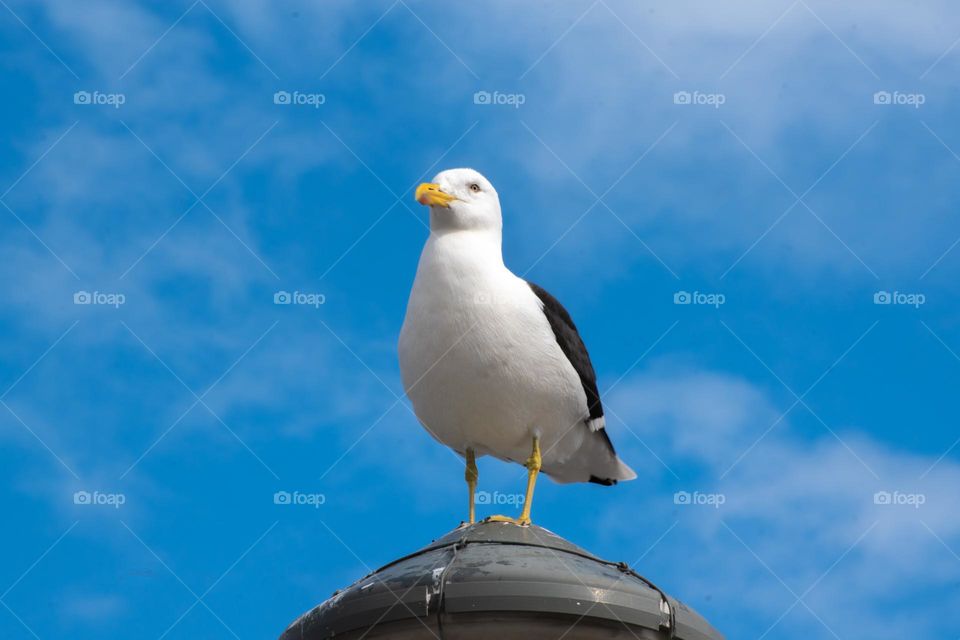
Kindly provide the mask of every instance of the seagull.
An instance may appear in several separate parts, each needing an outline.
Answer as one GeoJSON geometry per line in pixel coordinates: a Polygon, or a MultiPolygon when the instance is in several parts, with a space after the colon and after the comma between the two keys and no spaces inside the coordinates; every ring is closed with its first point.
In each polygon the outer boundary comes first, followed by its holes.
{"type": "Polygon", "coordinates": [[[402,381],[419,422],[434,438],[464,458],[469,496],[469,523],[475,523],[475,493],[479,475],[475,459],[487,455],[526,466],[528,475],[525,499],[520,517],[492,516],[487,520],[529,525],[535,484],[540,471],[559,483],[590,482],[610,486],[637,476],[617,455],[606,431],[596,375],[585,346],[567,310],[548,291],[514,274],[505,266],[502,254],[502,217],[498,193],[484,176],[472,169],[453,169],[440,172],[431,183],[420,184],[415,193],[416,200],[430,209],[430,233],[421,254],[397,348],[402,381]]]}

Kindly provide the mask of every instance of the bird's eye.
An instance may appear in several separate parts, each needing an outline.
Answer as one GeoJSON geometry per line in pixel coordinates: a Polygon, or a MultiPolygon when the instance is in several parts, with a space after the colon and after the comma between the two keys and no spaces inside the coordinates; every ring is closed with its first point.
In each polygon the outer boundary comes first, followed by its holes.
{"type": "Polygon", "coordinates": [[[479,185],[475,183],[474,183],[469,186],[471,191],[475,192],[479,192],[482,190],[481,189],[479,185]]]}

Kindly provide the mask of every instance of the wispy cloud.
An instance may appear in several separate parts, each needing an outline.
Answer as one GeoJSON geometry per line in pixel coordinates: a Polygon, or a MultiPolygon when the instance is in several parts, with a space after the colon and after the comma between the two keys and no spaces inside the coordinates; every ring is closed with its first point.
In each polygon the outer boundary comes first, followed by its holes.
{"type": "MultiPolygon", "coordinates": [[[[786,417],[724,480],[721,471],[783,413],[770,392],[736,375],[718,371],[654,367],[620,385],[609,403],[647,442],[681,472],[681,480],[661,483],[654,499],[645,499],[648,510],[662,519],[679,518],[681,525],[671,534],[674,544],[701,550],[681,557],[666,551],[656,566],[689,593],[740,592],[741,609],[723,599],[725,609],[716,611],[728,633],[783,625],[774,637],[788,631],[827,626],[843,637],[921,625],[931,634],[945,633],[950,625],[935,614],[957,602],[947,585],[954,579],[958,566],[948,550],[960,546],[960,520],[952,506],[954,489],[960,481],[960,465],[950,461],[928,477],[921,476],[932,460],[929,456],[901,451],[866,435],[866,429],[843,429],[844,445],[825,433],[811,439],[798,434],[795,421],[786,417]],[[916,616],[909,619],[884,611],[884,602],[896,597],[905,583],[937,595],[917,604],[916,616]],[[848,446],[875,468],[881,479],[874,478],[851,455],[848,446]],[[810,588],[805,600],[816,614],[794,605],[795,598],[810,588]],[[705,499],[698,505],[696,496],[722,496],[718,505],[705,499]],[[670,498],[683,494],[693,496],[687,502],[670,498]]],[[[631,528],[612,514],[601,521],[608,534],[626,540],[631,528]]],[[[644,450],[624,434],[623,443],[636,459],[645,459],[644,450]]]]}

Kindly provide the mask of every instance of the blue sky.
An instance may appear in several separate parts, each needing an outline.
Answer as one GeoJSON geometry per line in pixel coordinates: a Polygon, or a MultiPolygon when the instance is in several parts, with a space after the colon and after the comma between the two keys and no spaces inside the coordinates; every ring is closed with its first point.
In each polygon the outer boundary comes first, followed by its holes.
{"type": "MultiPolygon", "coordinates": [[[[560,297],[577,321],[598,372],[612,438],[639,478],[617,487],[538,485],[534,521],[605,557],[624,561],[701,612],[730,638],[960,637],[960,454],[956,390],[960,375],[960,309],[954,291],[960,259],[960,128],[957,124],[960,14],[949,2],[673,2],[472,3],[461,8],[435,2],[92,2],[4,0],[2,8],[0,260],[0,421],[4,560],[0,569],[0,637],[268,638],[340,586],[458,525],[466,506],[461,463],[418,426],[402,393],[394,349],[428,218],[411,199],[414,185],[444,168],[471,165],[492,179],[504,203],[506,264],[560,297]],[[298,292],[306,304],[274,305],[277,291],[298,292]],[[274,493],[286,491],[314,504],[274,504],[274,493]]],[[[522,489],[523,469],[483,460],[480,489],[509,497],[522,489]]]]}

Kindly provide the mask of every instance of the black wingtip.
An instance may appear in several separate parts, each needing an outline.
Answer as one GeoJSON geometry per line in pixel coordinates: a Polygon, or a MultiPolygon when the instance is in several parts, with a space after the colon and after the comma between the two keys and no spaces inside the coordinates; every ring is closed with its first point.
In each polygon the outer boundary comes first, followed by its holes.
{"type": "Polygon", "coordinates": [[[598,476],[591,475],[588,482],[599,484],[605,486],[611,486],[616,485],[618,481],[615,479],[605,479],[597,477],[598,476]]]}

